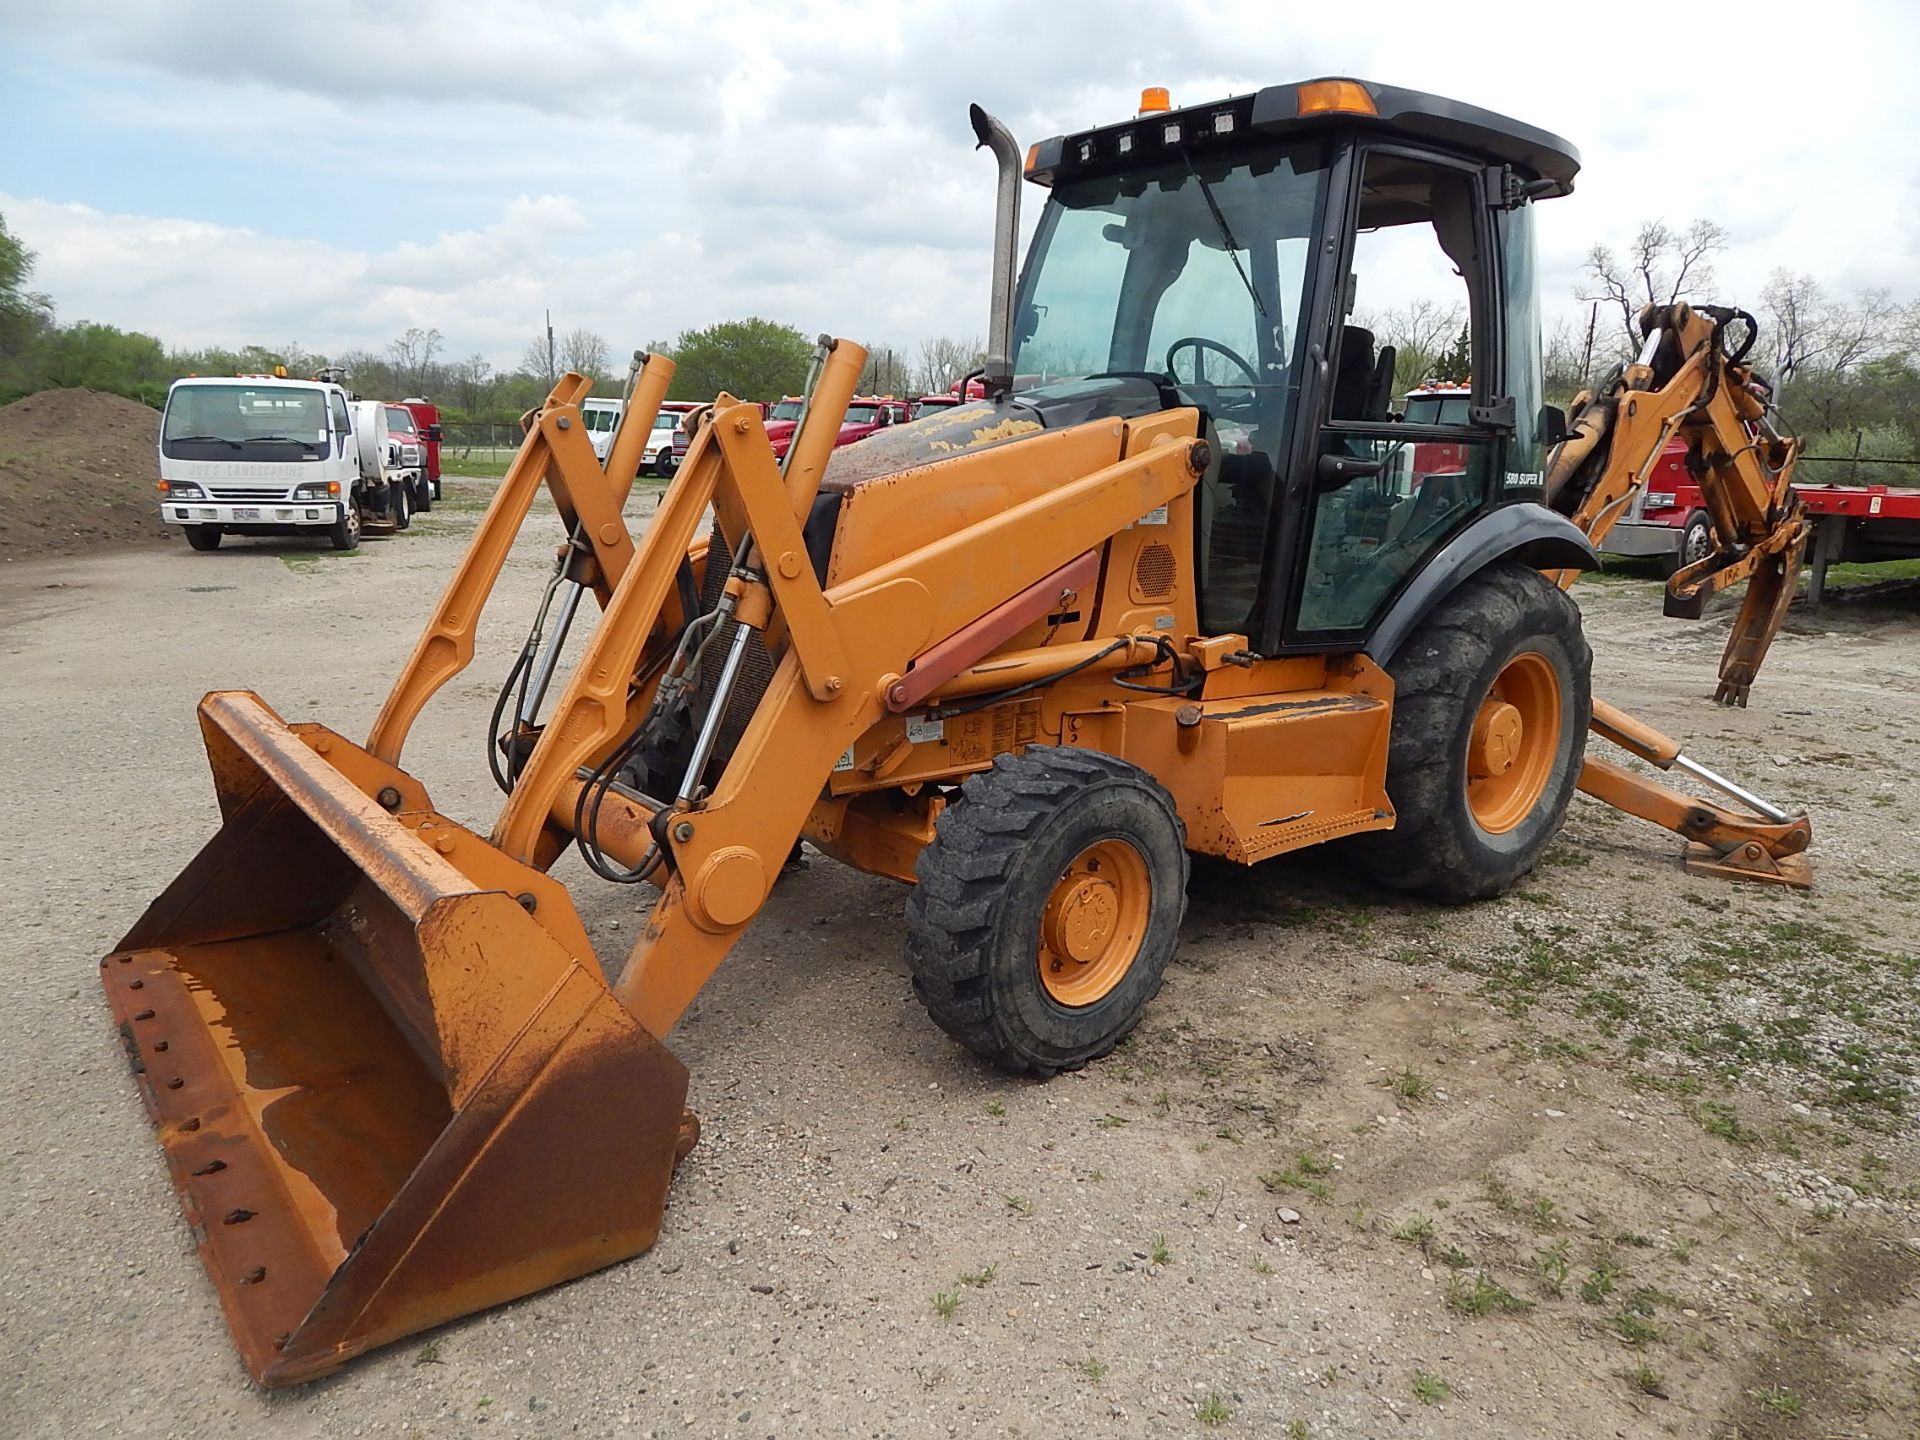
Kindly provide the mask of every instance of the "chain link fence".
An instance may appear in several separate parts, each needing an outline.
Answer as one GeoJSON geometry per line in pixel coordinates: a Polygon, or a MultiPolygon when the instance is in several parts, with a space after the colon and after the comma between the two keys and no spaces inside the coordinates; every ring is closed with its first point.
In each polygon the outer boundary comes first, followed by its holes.
{"type": "Polygon", "coordinates": [[[469,422],[443,423],[442,468],[458,471],[458,462],[477,459],[491,464],[508,462],[518,450],[524,436],[517,423],[469,422]]]}

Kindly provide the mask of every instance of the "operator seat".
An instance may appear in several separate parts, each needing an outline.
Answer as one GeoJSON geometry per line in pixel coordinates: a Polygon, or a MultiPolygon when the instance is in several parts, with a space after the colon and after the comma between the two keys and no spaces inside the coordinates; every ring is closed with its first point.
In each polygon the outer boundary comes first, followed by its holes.
{"type": "Polygon", "coordinates": [[[1335,421],[1371,423],[1387,421],[1397,352],[1394,346],[1383,346],[1375,356],[1373,332],[1362,327],[1347,324],[1343,328],[1339,351],[1339,362],[1333,384],[1329,418],[1335,421]]]}

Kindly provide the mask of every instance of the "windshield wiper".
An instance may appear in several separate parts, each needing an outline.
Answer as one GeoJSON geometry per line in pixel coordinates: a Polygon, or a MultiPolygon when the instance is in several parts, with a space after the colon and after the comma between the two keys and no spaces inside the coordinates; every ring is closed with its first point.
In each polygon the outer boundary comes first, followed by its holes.
{"type": "Polygon", "coordinates": [[[269,443],[294,443],[304,445],[317,442],[307,442],[296,437],[284,435],[269,435],[261,436],[257,435],[245,437],[239,444],[269,443]]]}
{"type": "Polygon", "coordinates": [[[211,435],[189,435],[187,436],[170,436],[166,437],[169,443],[216,443],[225,444],[233,448],[241,448],[241,442],[228,437],[211,435]]]}
{"type": "Polygon", "coordinates": [[[1269,319],[1264,305],[1241,263],[1237,253],[1240,248],[1208,184],[1193,165],[1190,155],[1183,146],[1180,154],[1190,176],[1197,182],[1221,237],[1226,245],[1229,258],[1262,319],[1269,319]]]}

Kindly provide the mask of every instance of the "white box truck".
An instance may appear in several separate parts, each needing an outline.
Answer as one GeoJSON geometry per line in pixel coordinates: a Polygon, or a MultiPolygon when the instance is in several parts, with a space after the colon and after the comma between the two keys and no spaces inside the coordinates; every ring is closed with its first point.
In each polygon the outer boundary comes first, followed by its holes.
{"type": "Polygon", "coordinates": [[[280,374],[182,378],[171,385],[158,440],[160,511],[163,522],[181,525],[194,550],[215,550],[224,536],[326,534],[336,550],[356,549],[362,534],[405,529],[410,522],[419,469],[408,470],[400,441],[389,435],[384,405],[352,397],[339,371],[325,371],[307,381],[280,374]]]}

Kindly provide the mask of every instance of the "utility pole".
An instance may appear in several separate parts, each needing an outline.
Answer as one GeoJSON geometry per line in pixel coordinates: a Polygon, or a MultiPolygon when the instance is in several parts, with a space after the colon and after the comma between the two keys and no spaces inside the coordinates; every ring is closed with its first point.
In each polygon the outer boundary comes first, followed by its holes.
{"type": "Polygon", "coordinates": [[[550,391],[557,379],[555,372],[555,352],[554,335],[550,308],[545,311],[547,378],[550,391]]]}

